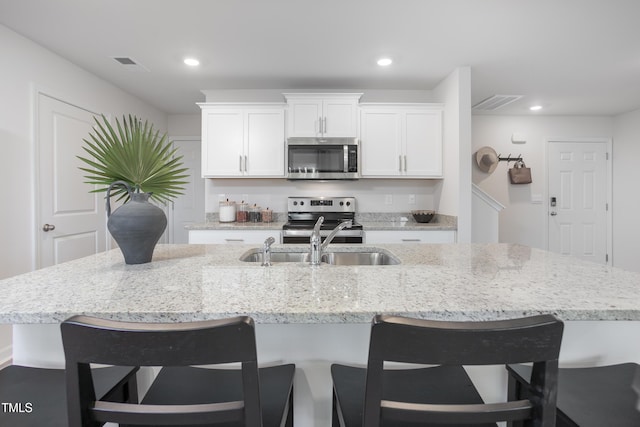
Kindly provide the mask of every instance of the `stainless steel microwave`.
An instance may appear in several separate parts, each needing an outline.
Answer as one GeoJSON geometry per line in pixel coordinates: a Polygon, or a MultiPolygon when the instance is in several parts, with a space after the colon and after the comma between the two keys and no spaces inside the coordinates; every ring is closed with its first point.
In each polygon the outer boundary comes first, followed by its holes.
{"type": "Polygon", "coordinates": [[[359,144],[357,138],[288,138],[287,143],[288,167],[288,179],[297,180],[353,180],[359,178],[359,144]]]}

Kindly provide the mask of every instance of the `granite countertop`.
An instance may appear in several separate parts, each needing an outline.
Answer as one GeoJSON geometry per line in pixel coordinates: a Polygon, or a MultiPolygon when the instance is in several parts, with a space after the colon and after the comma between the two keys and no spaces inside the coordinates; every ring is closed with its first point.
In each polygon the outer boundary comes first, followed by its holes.
{"type": "MultiPolygon", "coordinates": [[[[72,315],[81,313],[114,319],[138,321],[183,321],[217,318],[240,314],[250,315],[259,323],[368,323],[375,313],[388,313],[434,319],[457,320],[479,320],[517,317],[542,313],[554,313],[565,320],[640,320],[640,274],[609,267],[519,245],[503,244],[400,244],[375,246],[388,250],[401,260],[401,265],[377,266],[313,266],[303,263],[282,263],[267,267],[239,261],[239,257],[255,245],[157,245],[152,263],[126,266],[118,249],[72,261],[0,281],[3,296],[0,302],[0,323],[57,323],[72,315]]],[[[273,251],[306,250],[306,245],[273,245],[273,251]]],[[[334,245],[332,251],[351,251],[370,247],[334,245]]]]}

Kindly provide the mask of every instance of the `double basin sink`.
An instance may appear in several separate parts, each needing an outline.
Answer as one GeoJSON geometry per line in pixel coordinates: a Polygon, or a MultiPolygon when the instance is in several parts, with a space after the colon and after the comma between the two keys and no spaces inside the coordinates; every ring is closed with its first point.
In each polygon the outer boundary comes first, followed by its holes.
{"type": "MultiPolygon", "coordinates": [[[[332,265],[345,265],[349,266],[368,265],[395,265],[400,264],[400,260],[388,251],[380,248],[363,248],[362,250],[354,251],[327,251],[322,253],[320,262],[332,265]]],[[[310,254],[308,250],[302,251],[279,251],[276,249],[271,249],[271,263],[282,263],[286,262],[297,263],[309,263],[310,259],[310,254]]],[[[240,258],[241,261],[248,262],[262,262],[263,258],[262,248],[255,248],[244,253],[240,258]]]]}

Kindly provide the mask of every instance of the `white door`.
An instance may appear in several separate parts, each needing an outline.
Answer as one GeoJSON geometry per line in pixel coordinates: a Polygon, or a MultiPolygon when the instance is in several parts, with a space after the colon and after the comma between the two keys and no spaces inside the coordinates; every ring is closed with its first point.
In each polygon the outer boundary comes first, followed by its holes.
{"type": "Polygon", "coordinates": [[[608,143],[603,141],[596,142],[568,141],[549,141],[548,148],[548,210],[549,214],[548,229],[548,247],[550,251],[573,256],[598,263],[609,263],[608,255],[610,246],[608,237],[610,233],[608,217],[610,183],[608,163],[608,143]]]}
{"type": "Polygon", "coordinates": [[[75,156],[87,154],[82,150],[83,140],[92,130],[94,122],[94,113],[42,94],[38,94],[37,145],[37,159],[38,186],[36,190],[38,239],[38,255],[37,266],[41,268],[106,250],[106,221],[104,193],[88,193],[93,187],[85,183],[84,173],[77,168],[83,163],[75,156]]]}
{"type": "Polygon", "coordinates": [[[170,222],[171,243],[188,243],[188,232],[185,228],[186,224],[201,223],[205,221],[205,200],[204,179],[201,174],[201,145],[199,140],[177,139],[173,141],[174,146],[178,148],[178,154],[183,156],[183,163],[184,167],[188,168],[188,183],[184,187],[183,195],[178,196],[171,205],[170,222]]]}

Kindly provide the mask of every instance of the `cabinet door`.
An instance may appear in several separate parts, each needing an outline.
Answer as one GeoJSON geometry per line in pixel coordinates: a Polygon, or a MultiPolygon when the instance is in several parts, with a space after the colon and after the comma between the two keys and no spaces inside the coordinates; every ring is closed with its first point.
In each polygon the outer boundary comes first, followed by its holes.
{"type": "Polygon", "coordinates": [[[306,99],[293,99],[288,102],[289,108],[289,128],[288,137],[316,137],[321,135],[321,124],[323,115],[322,110],[322,99],[318,98],[310,98],[306,99]]]}
{"type": "Polygon", "coordinates": [[[246,117],[246,131],[247,139],[246,148],[247,164],[246,175],[254,177],[285,177],[285,171],[284,160],[285,156],[284,119],[284,108],[274,108],[272,109],[255,109],[247,110],[246,117]]]}
{"type": "Polygon", "coordinates": [[[373,176],[399,176],[401,172],[401,115],[399,111],[374,109],[376,110],[361,110],[361,173],[362,177],[373,176]]]}
{"type": "Polygon", "coordinates": [[[357,137],[357,101],[350,99],[329,99],[323,101],[323,113],[322,134],[326,137],[357,137]]]}
{"type": "Polygon", "coordinates": [[[404,121],[404,156],[403,174],[408,177],[442,177],[442,114],[440,110],[414,110],[416,111],[406,111],[404,121]]]}
{"type": "Polygon", "coordinates": [[[243,110],[239,108],[235,109],[203,109],[202,120],[202,176],[239,176],[243,174],[244,153],[243,110]]]}

